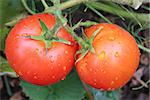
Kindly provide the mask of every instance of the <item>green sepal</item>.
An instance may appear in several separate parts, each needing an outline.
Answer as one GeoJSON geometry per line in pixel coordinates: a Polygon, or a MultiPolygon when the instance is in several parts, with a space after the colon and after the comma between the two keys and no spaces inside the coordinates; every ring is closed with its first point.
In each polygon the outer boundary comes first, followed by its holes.
{"type": "Polygon", "coordinates": [[[82,50],[78,50],[75,54],[74,56],[75,60],[77,59],[77,55],[82,53],[84,50],[85,49],[80,49],[82,50]]]}
{"type": "Polygon", "coordinates": [[[66,18],[62,16],[62,12],[58,10],[55,12],[55,13],[59,19],[60,21],[60,23],[61,21],[64,27],[67,23],[68,22],[66,18]]]}
{"type": "Polygon", "coordinates": [[[44,40],[45,44],[46,51],[46,55],[48,51],[52,44],[52,41],[48,40],[44,40]]]}
{"type": "Polygon", "coordinates": [[[61,26],[61,23],[60,25],[59,20],[57,16],[56,19],[56,23],[53,28],[54,29],[52,29],[47,32],[51,35],[57,34],[61,26]]]}
{"type": "Polygon", "coordinates": [[[80,26],[82,22],[82,18],[79,22],[72,27],[72,30],[74,30],[79,27],[80,27],[80,26]]]}
{"type": "Polygon", "coordinates": [[[89,41],[89,39],[84,32],[83,28],[81,29],[82,33],[82,37],[85,41],[89,41]]]}
{"type": "Polygon", "coordinates": [[[89,27],[90,26],[98,24],[96,23],[98,22],[91,21],[87,21],[85,22],[81,22],[80,25],[81,26],[89,27]]]}
{"type": "Polygon", "coordinates": [[[81,51],[81,56],[76,60],[75,64],[75,66],[77,62],[84,58],[89,51],[90,50],[86,50],[86,52],[84,49],[82,53],[81,51]]]}
{"type": "MultiPolygon", "coordinates": [[[[93,32],[93,33],[90,39],[89,38],[89,42],[92,43],[95,37],[100,31],[101,29],[102,31],[103,27],[98,28],[96,31],[93,32]]],[[[92,45],[93,44],[91,44],[91,45],[92,45]]]]}
{"type": "Polygon", "coordinates": [[[88,27],[94,25],[98,24],[97,23],[93,21],[80,22],[83,20],[81,20],[71,28],[73,29],[73,30],[81,26],[88,27]]]}
{"type": "Polygon", "coordinates": [[[63,43],[69,45],[71,45],[71,42],[62,38],[58,38],[58,37],[55,39],[51,41],[56,42],[58,42],[63,43]]]}
{"type": "MultiPolygon", "coordinates": [[[[29,36],[29,38],[36,40],[43,40],[44,39],[43,36],[29,36]]],[[[27,35],[27,37],[28,37],[28,36],[27,35]]]]}
{"type": "Polygon", "coordinates": [[[45,35],[47,33],[48,29],[48,28],[45,24],[41,19],[39,19],[41,27],[42,27],[42,35],[45,35]]]}

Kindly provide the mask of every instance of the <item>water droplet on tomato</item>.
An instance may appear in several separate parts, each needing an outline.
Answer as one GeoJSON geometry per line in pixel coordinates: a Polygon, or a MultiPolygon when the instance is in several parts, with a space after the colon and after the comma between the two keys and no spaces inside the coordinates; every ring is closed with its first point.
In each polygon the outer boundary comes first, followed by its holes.
{"type": "Polygon", "coordinates": [[[106,72],[107,71],[103,71],[104,75],[106,72]]]}
{"type": "Polygon", "coordinates": [[[67,67],[65,66],[64,65],[63,70],[66,71],[67,67]]]}
{"type": "Polygon", "coordinates": [[[105,51],[102,51],[98,56],[99,60],[103,60],[104,59],[106,55],[105,51]]]}
{"type": "Polygon", "coordinates": [[[111,41],[115,40],[115,37],[111,36],[112,37],[109,37],[110,42],[111,41]]]}
{"type": "Polygon", "coordinates": [[[15,63],[12,65],[15,66],[15,63]]]}
{"type": "Polygon", "coordinates": [[[97,85],[96,81],[95,83],[94,81],[94,85],[97,85]]]}
{"type": "Polygon", "coordinates": [[[24,33],[20,35],[24,37],[29,36],[27,33],[24,33]]]}
{"type": "Polygon", "coordinates": [[[112,89],[113,88],[109,88],[107,89],[108,91],[112,89]]]}
{"type": "Polygon", "coordinates": [[[71,60],[68,61],[71,62],[71,60]]]}
{"type": "Polygon", "coordinates": [[[92,72],[94,70],[91,68],[88,70],[92,72]]]}
{"type": "Polygon", "coordinates": [[[61,64],[58,64],[58,66],[61,66],[61,64]]]}
{"type": "Polygon", "coordinates": [[[36,75],[36,73],[33,73],[33,75],[36,75]]]}
{"type": "Polygon", "coordinates": [[[36,47],[35,52],[38,53],[39,51],[38,47],[37,49],[36,47]]]}
{"type": "Polygon", "coordinates": [[[52,66],[50,66],[51,71],[53,69],[55,68],[52,66]]]}
{"type": "Polygon", "coordinates": [[[105,90],[101,88],[100,90],[102,91],[105,90]]]}
{"type": "Polygon", "coordinates": [[[53,74],[52,78],[55,79],[56,78],[53,74]]]}
{"type": "Polygon", "coordinates": [[[111,84],[112,86],[114,83],[114,81],[112,81],[111,84]]]}
{"type": "Polygon", "coordinates": [[[96,78],[95,80],[94,78],[94,82],[97,82],[96,78]]]}
{"type": "Polygon", "coordinates": [[[27,74],[31,73],[29,72],[31,71],[27,71],[27,74]]]}
{"type": "Polygon", "coordinates": [[[119,53],[117,52],[115,52],[115,57],[119,57],[119,53]]]}
{"type": "Polygon", "coordinates": [[[118,80],[118,77],[115,77],[115,80],[118,80]]]}
{"type": "Polygon", "coordinates": [[[66,78],[67,77],[62,77],[61,80],[65,80],[66,78]]]}
{"type": "Polygon", "coordinates": [[[32,77],[35,79],[38,79],[38,77],[36,76],[32,77]]]}
{"type": "Polygon", "coordinates": [[[49,59],[51,63],[54,63],[54,61],[51,55],[49,58],[49,59]]]}
{"type": "Polygon", "coordinates": [[[18,73],[21,77],[23,75],[21,71],[18,72],[18,73]]]}
{"type": "Polygon", "coordinates": [[[68,51],[65,51],[65,54],[68,54],[68,51]]]}

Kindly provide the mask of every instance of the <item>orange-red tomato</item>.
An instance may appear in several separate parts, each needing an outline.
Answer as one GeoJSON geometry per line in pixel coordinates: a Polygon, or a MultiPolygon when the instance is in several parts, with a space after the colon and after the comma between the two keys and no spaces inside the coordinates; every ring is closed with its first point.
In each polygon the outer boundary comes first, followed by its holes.
{"type": "Polygon", "coordinates": [[[92,44],[94,48],[96,53],[94,54],[90,52],[81,60],[78,62],[76,68],[79,75],[81,79],[91,86],[98,89],[109,90],[113,90],[121,87],[127,83],[130,79],[137,68],[139,63],[140,53],[137,45],[136,42],[129,32],[126,31],[120,27],[116,25],[112,24],[103,23],[101,24],[95,25],[85,30],[85,33],[89,39],[93,33],[94,32],[101,27],[103,27],[96,36],[92,44]]]}
{"type": "Polygon", "coordinates": [[[8,36],[6,40],[5,51],[8,61],[11,66],[22,79],[33,84],[40,85],[48,85],[53,84],[66,77],[66,76],[71,70],[73,66],[74,62],[74,55],[76,51],[77,47],[77,46],[74,40],[70,34],[63,28],[62,28],[58,31],[57,36],[69,41],[74,45],[67,45],[62,43],[54,42],[53,42],[51,47],[46,54],[45,42],[36,40],[24,37],[27,36],[35,35],[37,36],[41,35],[42,31],[42,28],[40,24],[39,19],[41,19],[46,25],[51,30],[54,26],[56,21],[54,16],[49,14],[37,14],[28,17],[22,20],[18,23],[15,26],[11,31],[8,36]]]}

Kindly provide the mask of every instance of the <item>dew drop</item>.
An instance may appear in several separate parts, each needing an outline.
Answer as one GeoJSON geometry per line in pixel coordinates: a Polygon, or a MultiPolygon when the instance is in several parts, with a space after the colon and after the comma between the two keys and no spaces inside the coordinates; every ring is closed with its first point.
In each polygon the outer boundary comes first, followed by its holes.
{"type": "Polygon", "coordinates": [[[12,65],[15,66],[15,64],[12,65]]]}
{"type": "Polygon", "coordinates": [[[38,79],[38,77],[36,76],[32,77],[35,79],[38,79]]]}
{"type": "Polygon", "coordinates": [[[51,71],[53,68],[54,70],[53,66],[50,66],[51,71]]]}
{"type": "Polygon", "coordinates": [[[58,64],[58,66],[61,66],[61,64],[58,64]]]}
{"type": "Polygon", "coordinates": [[[36,47],[35,52],[38,53],[39,51],[38,47],[37,49],[36,47]]]}
{"type": "Polygon", "coordinates": [[[109,88],[107,90],[109,91],[113,88],[109,88]]]}
{"type": "Polygon", "coordinates": [[[27,71],[27,74],[31,73],[29,72],[31,71],[27,71]]]}
{"type": "Polygon", "coordinates": [[[111,41],[115,40],[115,37],[111,36],[112,37],[109,37],[110,42],[111,41]]]}
{"type": "Polygon", "coordinates": [[[95,83],[94,81],[94,85],[97,85],[96,81],[95,83]]]}
{"type": "Polygon", "coordinates": [[[65,54],[68,54],[68,51],[65,51],[65,54]]]}
{"type": "Polygon", "coordinates": [[[21,71],[18,72],[18,73],[21,77],[23,75],[21,71]]]}
{"type": "Polygon", "coordinates": [[[118,80],[118,77],[115,77],[115,80],[118,80]]]}
{"type": "Polygon", "coordinates": [[[94,78],[94,82],[97,82],[96,78],[95,80],[94,78]]]}
{"type": "Polygon", "coordinates": [[[114,83],[114,81],[112,81],[111,84],[112,86],[114,83]]]}
{"type": "Polygon", "coordinates": [[[66,78],[67,77],[62,77],[61,80],[65,80],[66,78]]]}
{"type": "Polygon", "coordinates": [[[71,60],[68,61],[71,62],[71,60]]]}
{"type": "Polygon", "coordinates": [[[28,36],[30,36],[26,33],[20,35],[24,37],[28,36]]]}
{"type": "Polygon", "coordinates": [[[55,76],[53,74],[52,78],[55,79],[55,76]]]}
{"type": "Polygon", "coordinates": [[[92,67],[91,69],[90,67],[89,71],[93,71],[92,67]]]}
{"type": "Polygon", "coordinates": [[[105,90],[101,88],[100,90],[102,91],[105,90]]]}
{"type": "Polygon", "coordinates": [[[65,66],[64,65],[63,70],[66,71],[67,67],[65,66]]]}
{"type": "Polygon", "coordinates": [[[103,71],[104,75],[106,72],[107,71],[103,71]]]}
{"type": "Polygon", "coordinates": [[[33,75],[36,75],[36,73],[33,73],[33,75]]]}
{"type": "Polygon", "coordinates": [[[102,51],[99,55],[99,57],[98,55],[99,60],[103,60],[104,59],[106,55],[105,51],[102,51]]]}
{"type": "Polygon", "coordinates": [[[119,57],[119,53],[117,52],[115,52],[115,57],[119,57]]]}

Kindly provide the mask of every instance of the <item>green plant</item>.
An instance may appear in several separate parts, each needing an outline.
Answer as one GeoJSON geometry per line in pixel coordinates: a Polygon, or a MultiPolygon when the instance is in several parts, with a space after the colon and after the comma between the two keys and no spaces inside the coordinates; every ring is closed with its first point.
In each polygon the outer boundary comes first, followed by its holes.
{"type": "MultiPolygon", "coordinates": [[[[118,96],[121,90],[112,91],[108,91],[98,90],[89,86],[83,81],[80,80],[75,69],[73,68],[74,56],[76,59],[77,70],[81,61],[86,58],[89,52],[93,53],[97,52],[93,44],[96,35],[104,28],[100,27],[94,31],[90,33],[92,37],[86,38],[86,37],[83,31],[83,28],[95,25],[100,22],[95,22],[95,20],[82,22],[81,18],[76,24],[72,20],[73,16],[81,9],[79,8],[83,6],[85,13],[87,9],[92,11],[100,17],[98,20],[102,19],[109,23],[113,23],[109,17],[105,17],[106,13],[110,13],[114,15],[119,19],[126,21],[128,19],[133,21],[134,25],[141,27],[137,31],[129,25],[129,26],[125,24],[125,29],[129,31],[134,36],[139,47],[144,51],[149,52],[150,50],[142,44],[145,40],[137,34],[141,29],[146,29],[143,27],[149,28],[149,14],[137,13],[131,9],[115,3],[108,1],[86,0],[20,0],[19,2],[10,0],[1,0],[0,3],[6,5],[2,5],[2,10],[0,12],[2,14],[2,18],[0,29],[0,49],[3,54],[0,61],[0,75],[10,75],[14,77],[15,73],[10,67],[8,63],[9,62],[20,76],[25,80],[34,84],[27,83],[27,82],[21,80],[21,86],[23,90],[31,99],[36,100],[102,100],[118,100],[119,98],[118,96]],[[44,63],[43,57],[41,57],[42,60],[35,61],[37,68],[32,69],[30,65],[34,59],[38,59],[38,57],[33,57],[31,51],[35,50],[34,45],[29,44],[30,49],[25,51],[24,53],[29,52],[28,59],[22,60],[23,67],[19,68],[21,56],[18,57],[19,52],[14,56],[12,52],[17,49],[18,50],[17,46],[21,47],[21,45],[19,46],[21,40],[15,43],[17,41],[11,41],[6,40],[8,33],[12,34],[12,31],[10,31],[14,25],[19,28],[14,29],[19,31],[13,33],[19,34],[20,29],[31,31],[23,31],[24,36],[19,38],[26,42],[25,40],[33,41],[37,43],[41,43],[44,48],[42,53],[38,52],[39,55],[46,54],[43,56],[49,55],[49,50],[51,50],[55,44],[59,44],[63,50],[61,59],[57,59],[57,61],[62,63],[63,67],[62,67],[56,71],[47,69],[48,66],[51,68],[48,64],[52,64],[50,62],[44,63]],[[20,24],[22,20],[30,19],[32,15],[33,16],[40,15],[37,13],[42,13],[41,15],[48,15],[43,13],[49,13],[49,16],[54,16],[56,20],[51,23],[49,21],[54,18],[47,18],[41,17],[35,19],[36,21],[35,23],[27,22],[28,29],[23,28],[25,24],[18,25],[18,20],[20,24]],[[74,39],[79,45],[80,50],[75,53],[76,48],[69,50],[73,45],[69,38],[71,35],[74,39]],[[56,34],[61,27],[63,27],[63,32],[65,31],[66,34],[69,34],[65,37],[57,36],[56,34]],[[39,72],[38,77],[42,77],[38,80],[33,80],[33,74],[38,71],[39,72]],[[67,74],[62,71],[64,64],[68,64],[68,67],[67,74]],[[57,80],[51,80],[52,74],[58,75],[57,80]],[[64,49],[66,45],[68,49],[68,56],[64,55],[65,51],[64,49]],[[27,76],[26,72],[30,69],[32,72],[31,76],[27,76]],[[76,34],[76,32],[79,28],[81,31],[80,33],[81,37],[76,34]],[[6,48],[6,57],[9,55],[7,62],[5,55],[4,48],[6,48]],[[36,29],[36,30],[40,31],[36,34],[32,31],[36,29]],[[33,84],[41,85],[49,85],[47,86],[39,86],[33,85],[33,84]],[[8,7],[7,2],[14,6],[8,7]],[[69,65],[68,62],[71,58],[71,62],[69,65]],[[28,34],[31,32],[36,35],[28,34]],[[12,64],[16,62],[17,66],[12,64]],[[13,58],[17,56],[19,59],[13,58]],[[25,60],[29,62],[25,64],[25,60]],[[22,70],[21,74],[18,70],[22,70]],[[43,78],[46,81],[41,81],[43,78]],[[12,13],[5,13],[10,11],[12,13]],[[6,47],[5,46],[5,39],[6,41],[6,47]],[[70,72],[71,68],[73,70],[70,72]],[[40,70],[45,70],[41,72],[40,70]],[[58,82],[61,78],[62,80],[58,82]],[[10,56],[8,53],[9,50],[10,56]],[[10,44],[16,45],[14,46],[10,44]],[[66,79],[63,78],[66,77],[66,79]]],[[[6,79],[5,83],[7,83],[7,89],[10,95],[12,94],[8,83],[6,79]]],[[[122,84],[115,88],[122,86],[122,84]]],[[[133,54],[130,55],[132,58],[133,54]]],[[[50,55],[55,55],[51,53],[50,55]]],[[[59,64],[57,63],[55,67],[59,64]]],[[[124,83],[128,82],[126,80],[124,83]]],[[[82,79],[81,75],[79,75],[82,79]]]]}

